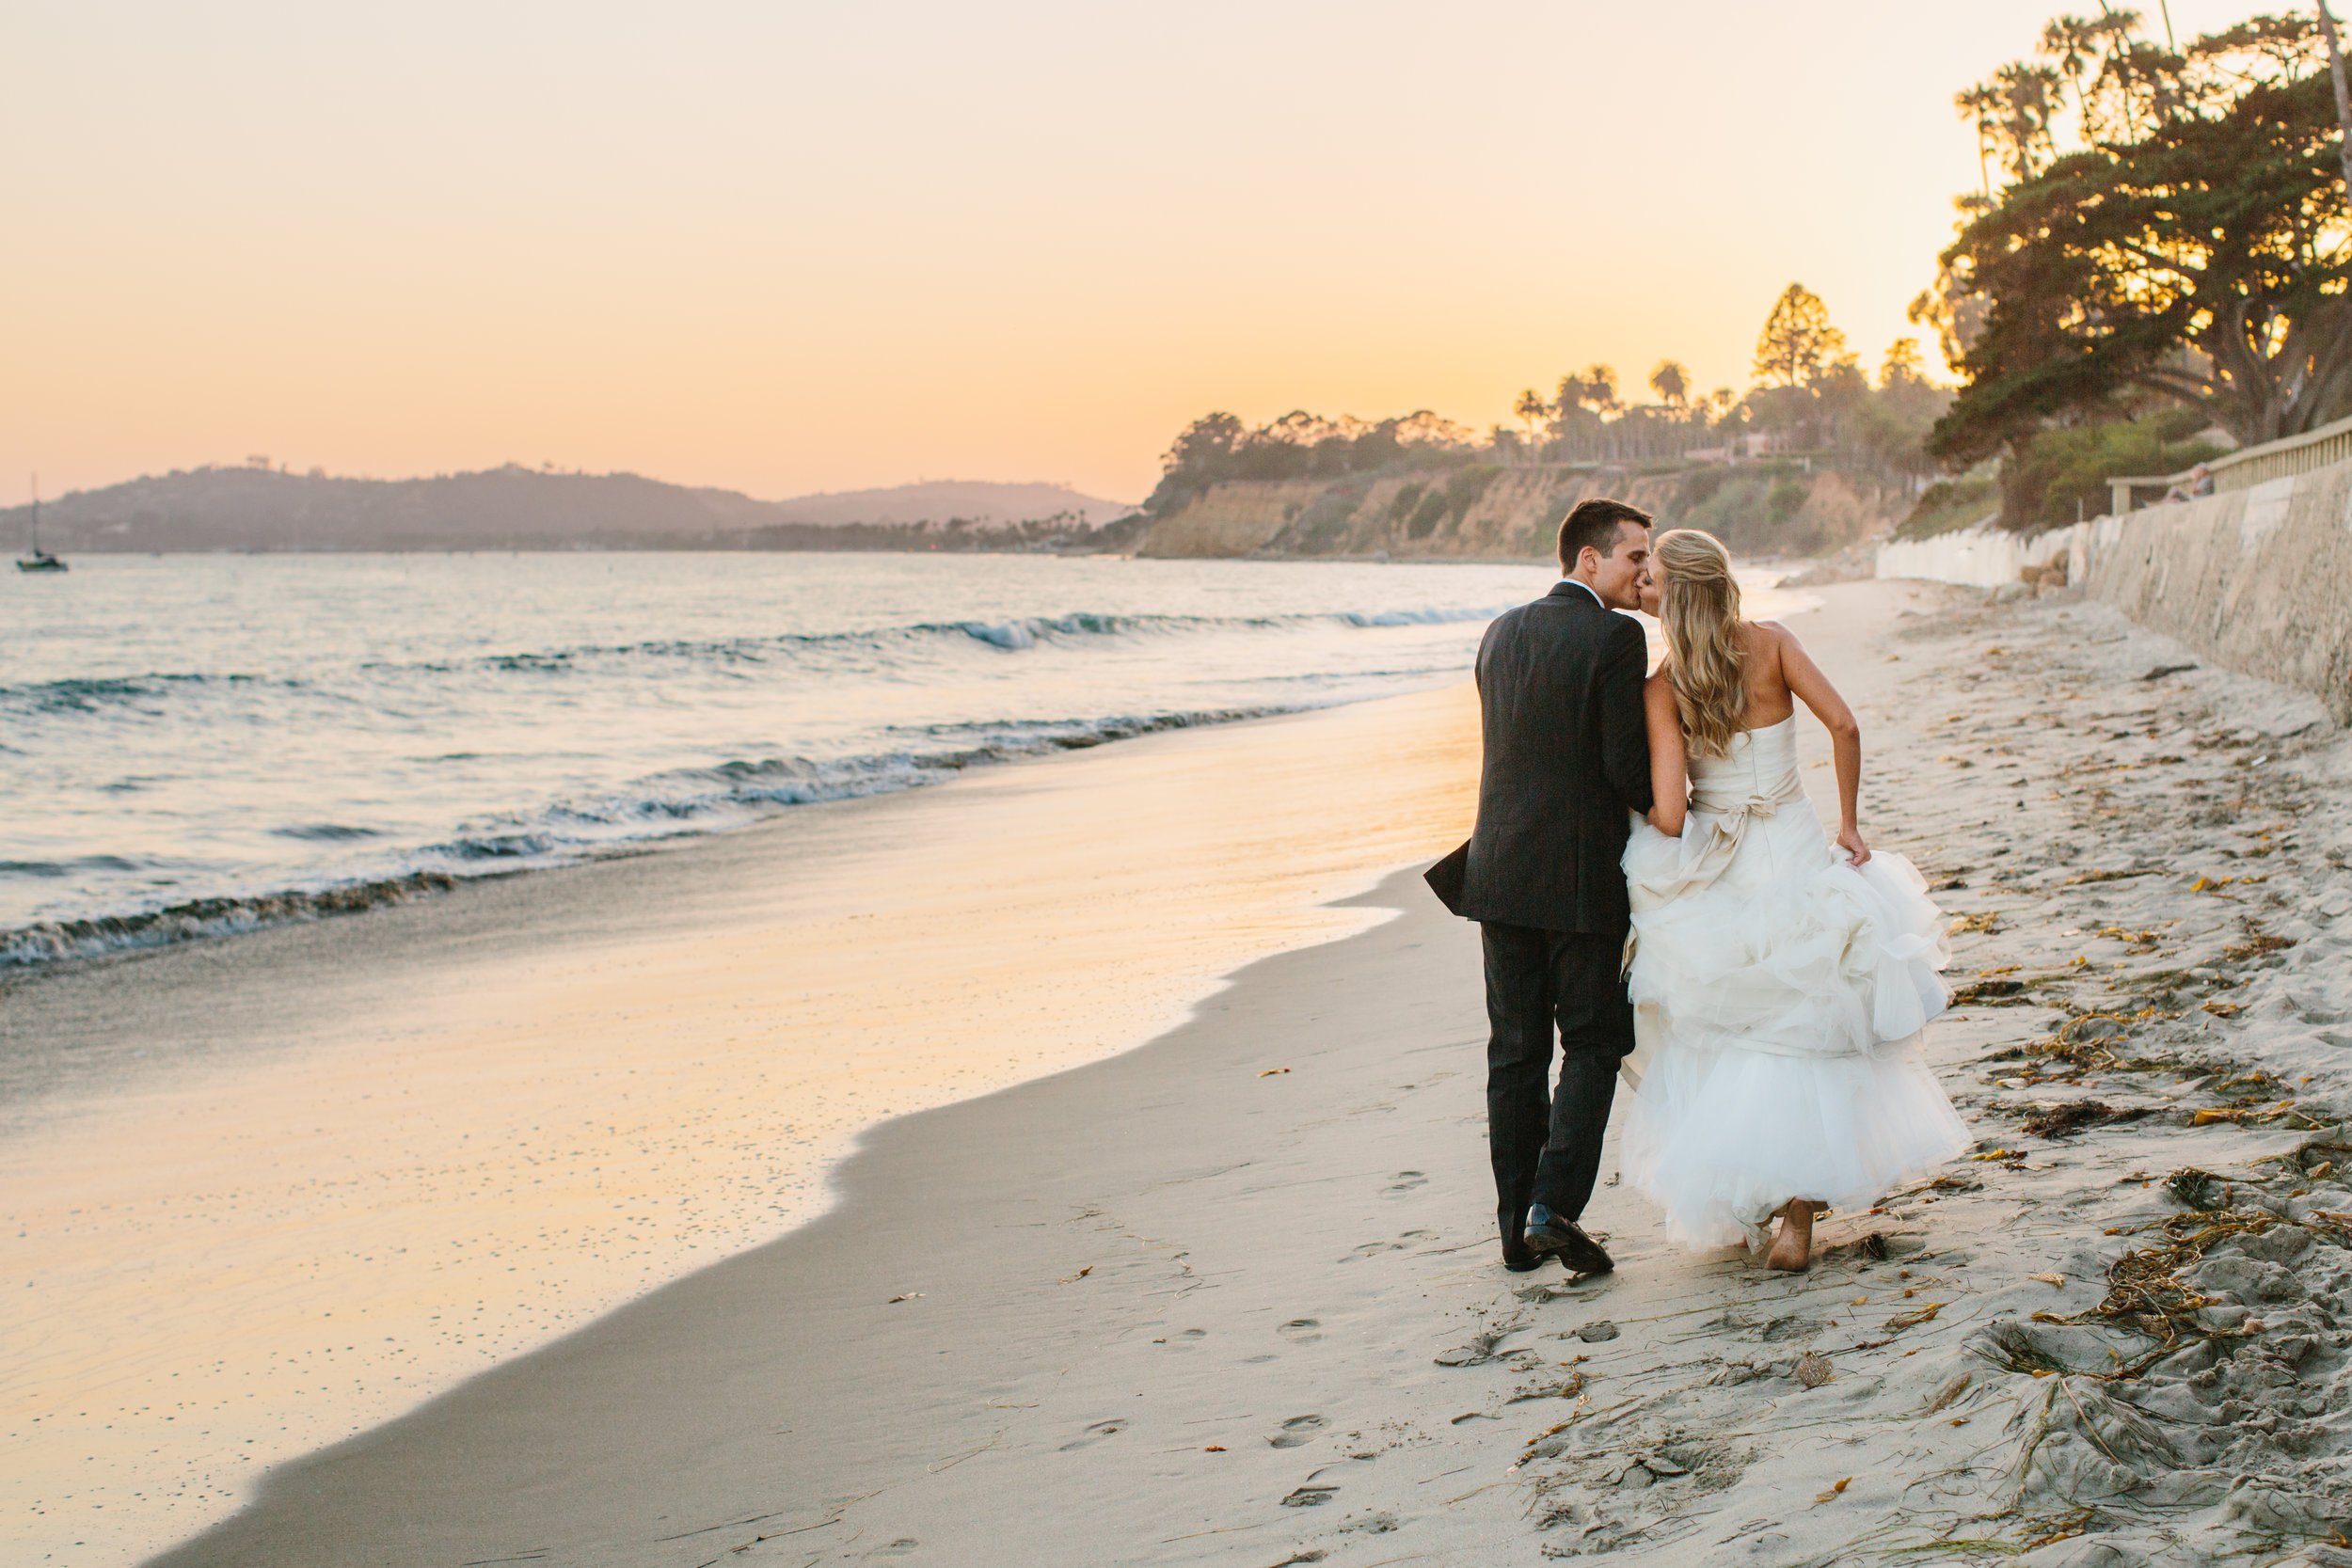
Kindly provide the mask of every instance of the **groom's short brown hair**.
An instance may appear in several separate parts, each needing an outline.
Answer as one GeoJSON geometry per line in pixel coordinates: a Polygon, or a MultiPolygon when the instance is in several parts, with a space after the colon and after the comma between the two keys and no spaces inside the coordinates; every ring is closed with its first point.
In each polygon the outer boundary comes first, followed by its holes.
{"type": "Polygon", "coordinates": [[[1582,549],[1589,545],[1605,558],[1612,555],[1619,535],[1620,523],[1633,522],[1646,529],[1653,523],[1651,515],[1632,505],[1613,499],[1597,498],[1581,501],[1569,512],[1560,527],[1557,546],[1559,561],[1564,572],[1572,571],[1582,549]]]}

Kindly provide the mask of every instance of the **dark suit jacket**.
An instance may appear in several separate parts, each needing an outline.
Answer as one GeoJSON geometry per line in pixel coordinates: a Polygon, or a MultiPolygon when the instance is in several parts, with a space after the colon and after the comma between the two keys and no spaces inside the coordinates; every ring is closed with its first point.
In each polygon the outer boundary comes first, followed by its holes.
{"type": "Polygon", "coordinates": [[[1621,861],[1629,830],[1629,812],[1646,812],[1653,802],[1641,689],[1646,665],[1646,642],[1637,622],[1608,610],[1581,586],[1562,582],[1546,597],[1507,612],[1489,626],[1477,658],[1477,678],[1483,716],[1484,759],[1476,824],[1471,840],[1428,873],[1431,884],[1453,911],[1470,920],[1622,937],[1630,923],[1621,861]]]}

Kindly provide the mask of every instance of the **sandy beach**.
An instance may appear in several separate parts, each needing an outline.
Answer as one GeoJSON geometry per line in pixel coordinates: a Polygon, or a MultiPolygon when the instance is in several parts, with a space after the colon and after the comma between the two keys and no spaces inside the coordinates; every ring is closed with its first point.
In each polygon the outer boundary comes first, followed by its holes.
{"type": "MultiPolygon", "coordinates": [[[[2352,909],[2346,746],[2311,698],[2211,670],[2100,607],[2059,598],[1993,608],[1971,591],[1866,582],[1833,588],[1795,625],[1861,712],[1872,758],[1865,831],[1918,860],[1953,920],[1959,1006],[1931,1032],[1930,1055],[1980,1140],[1974,1154],[1869,1212],[1831,1216],[1815,1270],[1791,1278],[1668,1247],[1640,1198],[1605,1185],[1591,1215],[1620,1261],[1603,1281],[1502,1273],[1490,1237],[1475,930],[1438,911],[1412,872],[1465,825],[1473,759],[1467,691],[1121,748],[1075,762],[1228,779],[1243,746],[1253,801],[1279,808],[1283,746],[1354,724],[1377,809],[1346,805],[1347,854],[1270,891],[1236,942],[1276,948],[1144,1048],[884,1123],[857,1144],[821,1216],[479,1374],[413,1413],[269,1473],[250,1505],[159,1563],[1232,1563],[1522,1562],[1610,1552],[1633,1561],[1824,1563],[1895,1553],[2049,1563],[2335,1560],[2348,1494],[2340,1297],[2352,1265],[2342,1117],[2352,1007],[2336,922],[2352,909]]],[[[190,996],[266,943],[364,942],[376,915],[177,956],[190,996]]],[[[718,961],[660,990],[723,1006],[757,977],[718,961]]],[[[1055,815],[1055,765],[983,781],[1055,815]]],[[[664,878],[687,854],[590,870],[664,878]]],[[[1825,804],[1823,746],[1808,732],[1808,783],[1825,804]]],[[[658,904],[609,908],[599,942],[658,904]]],[[[564,997],[594,964],[534,975],[564,997]]],[[[1190,947],[1216,926],[1205,913],[1167,934],[1190,947]]]]}

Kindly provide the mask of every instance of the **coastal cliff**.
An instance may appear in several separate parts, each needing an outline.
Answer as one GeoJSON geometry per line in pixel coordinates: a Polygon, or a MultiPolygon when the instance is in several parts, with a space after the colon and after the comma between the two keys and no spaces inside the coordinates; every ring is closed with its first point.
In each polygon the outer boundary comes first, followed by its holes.
{"type": "Polygon", "coordinates": [[[1213,484],[1150,520],[1136,549],[1139,555],[1163,558],[1327,556],[1432,559],[1530,558],[1549,555],[1560,518],[1578,501],[1597,495],[1626,499],[1653,513],[1661,526],[1703,527],[1744,552],[1798,555],[1837,550],[1892,528],[1911,505],[1901,490],[1830,470],[1808,472],[1790,463],[1698,467],[1649,472],[1591,464],[1486,465],[1472,463],[1350,475],[1328,480],[1231,481],[1213,484]]]}

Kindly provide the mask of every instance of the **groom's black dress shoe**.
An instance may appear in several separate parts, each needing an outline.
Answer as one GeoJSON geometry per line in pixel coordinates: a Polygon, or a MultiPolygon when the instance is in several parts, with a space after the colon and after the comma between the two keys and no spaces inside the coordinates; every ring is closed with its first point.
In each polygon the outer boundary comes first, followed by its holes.
{"type": "Polygon", "coordinates": [[[1511,1272],[1519,1273],[1531,1272],[1542,1266],[1546,1259],[1529,1248],[1524,1239],[1526,1211],[1505,1207],[1497,1211],[1504,1267],[1511,1272]]]}
{"type": "Polygon", "coordinates": [[[1528,1211],[1523,1245],[1539,1259],[1556,1255],[1569,1271],[1582,1275],[1612,1273],[1614,1265],[1606,1251],[1574,1223],[1555,1217],[1545,1205],[1536,1204],[1528,1211]]]}

